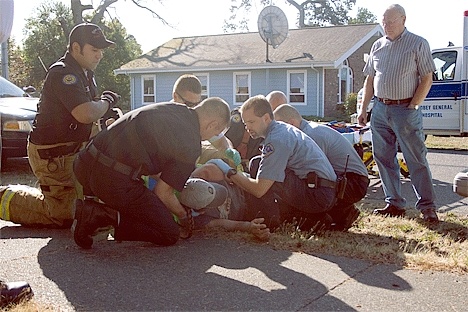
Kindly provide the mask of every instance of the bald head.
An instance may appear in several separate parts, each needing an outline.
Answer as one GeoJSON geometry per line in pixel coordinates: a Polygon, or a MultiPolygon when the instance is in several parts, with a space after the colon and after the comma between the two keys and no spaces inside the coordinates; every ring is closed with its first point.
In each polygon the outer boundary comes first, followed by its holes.
{"type": "Polygon", "coordinates": [[[298,128],[300,128],[300,124],[302,120],[302,116],[301,115],[297,110],[297,109],[292,106],[288,104],[282,104],[277,107],[273,112],[275,120],[285,122],[294,126],[298,128]]]}
{"type": "Polygon", "coordinates": [[[286,96],[283,92],[279,91],[271,91],[266,97],[272,108],[272,110],[275,110],[279,105],[288,103],[287,97],[286,96]]]}
{"type": "Polygon", "coordinates": [[[230,109],[228,104],[222,99],[218,97],[211,97],[204,100],[199,104],[193,108],[197,113],[200,125],[200,133],[203,140],[207,140],[212,137],[218,135],[224,131],[229,126],[230,118],[230,109]]]}

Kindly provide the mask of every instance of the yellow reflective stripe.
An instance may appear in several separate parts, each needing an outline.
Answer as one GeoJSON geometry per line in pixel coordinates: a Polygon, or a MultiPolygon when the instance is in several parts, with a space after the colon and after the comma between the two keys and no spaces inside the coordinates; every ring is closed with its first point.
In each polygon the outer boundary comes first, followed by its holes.
{"type": "Polygon", "coordinates": [[[6,221],[10,221],[10,210],[9,208],[11,200],[15,194],[16,193],[12,191],[7,189],[4,193],[1,199],[0,204],[0,219],[2,219],[6,221]]]}

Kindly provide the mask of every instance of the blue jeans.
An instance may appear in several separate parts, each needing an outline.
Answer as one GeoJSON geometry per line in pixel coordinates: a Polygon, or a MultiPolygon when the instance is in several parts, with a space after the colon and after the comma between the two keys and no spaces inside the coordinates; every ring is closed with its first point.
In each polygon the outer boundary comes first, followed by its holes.
{"type": "Polygon", "coordinates": [[[398,143],[409,170],[413,189],[417,197],[416,208],[420,211],[430,208],[435,208],[435,194],[432,182],[432,177],[426,157],[427,151],[424,141],[424,135],[422,125],[422,114],[419,109],[407,108],[408,104],[404,104],[386,105],[376,99],[375,104],[372,111],[371,120],[373,155],[378,166],[384,192],[386,197],[385,202],[404,209],[407,201],[402,197],[401,192],[400,171],[397,157],[398,143]]]}

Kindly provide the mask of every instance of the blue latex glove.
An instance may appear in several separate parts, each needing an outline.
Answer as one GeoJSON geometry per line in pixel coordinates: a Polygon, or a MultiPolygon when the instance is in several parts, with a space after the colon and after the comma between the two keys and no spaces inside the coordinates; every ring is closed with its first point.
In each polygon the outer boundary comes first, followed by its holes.
{"type": "Polygon", "coordinates": [[[225,150],[225,155],[234,162],[235,167],[239,166],[241,163],[241,158],[240,154],[237,150],[232,148],[229,148],[225,150]]]}
{"type": "Polygon", "coordinates": [[[225,176],[231,168],[228,164],[221,159],[210,159],[210,160],[205,163],[210,163],[214,164],[222,171],[225,176]]]}

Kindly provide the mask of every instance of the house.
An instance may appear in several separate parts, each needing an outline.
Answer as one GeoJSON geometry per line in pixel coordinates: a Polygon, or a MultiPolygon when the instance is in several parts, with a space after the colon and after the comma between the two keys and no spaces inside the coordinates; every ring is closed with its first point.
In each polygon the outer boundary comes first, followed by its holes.
{"type": "Polygon", "coordinates": [[[349,93],[356,92],[362,87],[364,76],[362,72],[365,54],[369,52],[373,42],[383,35],[383,28],[378,24],[359,24],[353,25],[289,30],[287,39],[276,48],[269,46],[262,40],[258,32],[175,38],[115,70],[115,74],[124,74],[130,76],[131,90],[131,110],[147,104],[172,100],[172,85],[181,74],[188,73],[197,75],[203,84],[203,97],[218,96],[227,101],[232,108],[241,104],[251,96],[268,93],[273,90],[281,90],[288,96],[290,104],[295,105],[302,115],[325,116],[334,116],[337,112],[337,106],[343,103],[349,93]]]}

